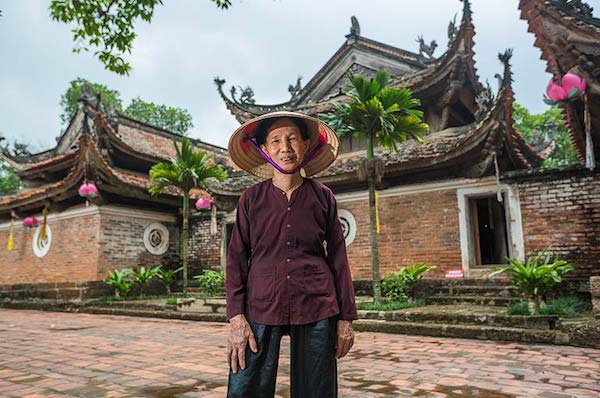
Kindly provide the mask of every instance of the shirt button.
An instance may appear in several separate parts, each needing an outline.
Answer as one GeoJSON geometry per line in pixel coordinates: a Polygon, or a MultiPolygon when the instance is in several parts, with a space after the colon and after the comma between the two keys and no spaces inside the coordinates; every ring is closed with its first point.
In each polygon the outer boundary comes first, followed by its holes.
{"type": "Polygon", "coordinates": [[[289,262],[292,260],[289,258],[287,258],[286,261],[289,262]]]}
{"type": "Polygon", "coordinates": [[[292,226],[289,224],[287,224],[287,228],[290,228],[292,226]]]}
{"type": "Polygon", "coordinates": [[[291,207],[287,207],[287,210],[290,211],[291,209],[291,207]]]}
{"type": "Polygon", "coordinates": [[[292,277],[289,275],[287,275],[287,279],[290,279],[292,277]]]}
{"type": "Polygon", "coordinates": [[[287,241],[287,245],[290,245],[292,243],[289,241],[287,241]]]}
{"type": "Polygon", "coordinates": [[[284,195],[285,195],[285,192],[280,192],[284,195]]]}

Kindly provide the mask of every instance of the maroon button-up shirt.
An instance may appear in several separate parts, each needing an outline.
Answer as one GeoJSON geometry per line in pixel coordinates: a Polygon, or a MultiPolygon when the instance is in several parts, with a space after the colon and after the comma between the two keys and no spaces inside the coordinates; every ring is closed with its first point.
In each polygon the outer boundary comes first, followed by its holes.
{"type": "Polygon", "coordinates": [[[250,320],[259,324],[272,325],[306,324],[338,314],[340,319],[347,320],[357,319],[356,304],[343,233],[337,214],[337,204],[332,190],[316,180],[305,178],[302,185],[294,190],[289,201],[284,191],[273,185],[270,178],[246,189],[240,197],[228,252],[226,270],[227,319],[242,313],[250,320]]]}

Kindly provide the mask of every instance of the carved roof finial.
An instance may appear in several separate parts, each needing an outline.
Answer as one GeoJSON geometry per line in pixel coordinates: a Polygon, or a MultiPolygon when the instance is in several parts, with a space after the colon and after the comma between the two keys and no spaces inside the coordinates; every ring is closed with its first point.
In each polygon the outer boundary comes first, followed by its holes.
{"type": "Polygon", "coordinates": [[[419,55],[426,57],[430,59],[433,59],[433,52],[434,54],[436,47],[437,49],[437,43],[435,40],[431,41],[429,45],[426,44],[424,39],[422,35],[420,35],[419,37],[418,35],[416,42],[419,43],[419,55]]]}
{"type": "Polygon", "coordinates": [[[582,0],[557,0],[559,5],[572,11],[584,17],[593,17],[593,7],[592,7],[582,0]]]}
{"type": "Polygon", "coordinates": [[[472,16],[472,11],[471,7],[470,0],[459,0],[462,1],[464,3],[463,8],[463,22],[467,20],[470,20],[472,16]]]}
{"type": "Polygon", "coordinates": [[[499,53],[498,58],[502,63],[504,67],[504,71],[503,75],[500,81],[500,77],[497,73],[496,77],[499,78],[500,89],[511,86],[512,80],[512,74],[510,62],[513,54],[513,48],[507,48],[504,53],[499,53]]]}
{"type": "Polygon", "coordinates": [[[355,16],[351,16],[351,23],[350,34],[354,36],[360,36],[360,26],[358,20],[355,16]]]}

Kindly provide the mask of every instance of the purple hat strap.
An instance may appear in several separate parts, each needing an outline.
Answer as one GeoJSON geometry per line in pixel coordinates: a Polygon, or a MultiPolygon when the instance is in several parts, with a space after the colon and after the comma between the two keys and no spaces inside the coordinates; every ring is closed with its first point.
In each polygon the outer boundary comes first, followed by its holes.
{"type": "Polygon", "coordinates": [[[289,171],[282,169],[277,163],[272,160],[270,156],[263,151],[258,144],[255,137],[243,137],[242,140],[251,142],[252,144],[257,150],[262,157],[275,168],[280,172],[284,174],[294,174],[298,171],[303,167],[316,156],[318,152],[324,145],[324,143],[320,142],[309,152],[305,156],[302,162],[297,166],[293,169],[289,171]]]}

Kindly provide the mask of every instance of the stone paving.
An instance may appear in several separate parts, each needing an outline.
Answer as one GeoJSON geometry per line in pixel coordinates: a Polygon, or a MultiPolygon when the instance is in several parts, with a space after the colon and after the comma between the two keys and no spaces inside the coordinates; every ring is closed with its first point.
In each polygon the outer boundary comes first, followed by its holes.
{"type": "MultiPolygon", "coordinates": [[[[225,397],[228,369],[226,361],[227,324],[131,317],[0,309],[0,397],[156,397],[225,397]]],[[[491,398],[524,397],[556,398],[600,396],[600,350],[563,346],[533,345],[461,339],[437,338],[364,332],[357,333],[355,346],[347,356],[338,362],[340,387],[340,397],[480,397],[491,398]]],[[[286,336],[283,341],[277,389],[277,397],[289,397],[289,342],[286,336]]]]}

